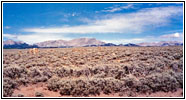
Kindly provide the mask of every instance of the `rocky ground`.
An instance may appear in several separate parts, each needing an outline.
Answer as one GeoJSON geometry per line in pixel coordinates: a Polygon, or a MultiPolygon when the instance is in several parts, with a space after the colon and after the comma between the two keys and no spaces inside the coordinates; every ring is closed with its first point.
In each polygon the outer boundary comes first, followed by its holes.
{"type": "Polygon", "coordinates": [[[69,48],[39,49],[38,54],[30,54],[27,49],[19,49],[14,50],[6,49],[3,50],[3,97],[22,97],[24,96],[29,97],[74,97],[88,97],[112,96],[114,97],[119,96],[124,97],[155,96],[159,97],[164,96],[182,97],[183,93],[182,91],[183,85],[183,50],[181,46],[175,47],[89,47],[69,48]]]}

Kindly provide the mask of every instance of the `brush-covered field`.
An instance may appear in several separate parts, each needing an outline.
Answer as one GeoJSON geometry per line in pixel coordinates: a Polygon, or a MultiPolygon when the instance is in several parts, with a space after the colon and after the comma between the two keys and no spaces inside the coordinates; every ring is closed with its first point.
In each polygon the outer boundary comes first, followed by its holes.
{"type": "MultiPolygon", "coordinates": [[[[105,95],[117,94],[117,96],[130,96],[134,97],[142,95],[149,96],[154,93],[174,93],[179,90],[183,88],[183,49],[180,45],[176,47],[90,47],[68,48],[39,49],[39,52],[35,54],[29,53],[27,49],[3,49],[3,97],[24,97],[31,96],[36,97],[51,96],[62,97],[66,96],[75,97],[83,97],[92,96],[90,97],[105,95]],[[30,88],[32,91],[28,92],[30,88]],[[23,89],[27,88],[27,90],[23,89]]],[[[182,92],[176,95],[177,96],[182,96],[182,92]]]]}

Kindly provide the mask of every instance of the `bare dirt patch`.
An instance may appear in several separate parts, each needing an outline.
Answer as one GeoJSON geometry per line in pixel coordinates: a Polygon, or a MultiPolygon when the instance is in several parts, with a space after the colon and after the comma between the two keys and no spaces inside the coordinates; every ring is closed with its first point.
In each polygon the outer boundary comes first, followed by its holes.
{"type": "Polygon", "coordinates": [[[47,88],[46,84],[44,83],[39,83],[35,84],[26,86],[20,86],[19,89],[15,89],[14,93],[12,94],[14,95],[23,94],[25,98],[26,97],[35,97],[35,93],[38,92],[42,93],[44,96],[45,97],[60,97],[61,95],[57,92],[49,91],[47,88]]]}

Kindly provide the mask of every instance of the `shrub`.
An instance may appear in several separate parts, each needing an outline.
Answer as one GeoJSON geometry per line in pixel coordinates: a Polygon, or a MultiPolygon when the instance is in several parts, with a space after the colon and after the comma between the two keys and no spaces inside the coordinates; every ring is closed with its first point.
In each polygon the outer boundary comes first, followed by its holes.
{"type": "Polygon", "coordinates": [[[41,69],[43,70],[42,75],[47,77],[48,79],[52,77],[53,73],[49,68],[43,68],[45,69],[41,69]]]}
{"type": "Polygon", "coordinates": [[[67,69],[63,67],[59,69],[54,70],[56,71],[54,72],[60,77],[66,77],[70,75],[70,70],[67,69]]]}
{"type": "Polygon", "coordinates": [[[179,72],[175,73],[174,72],[173,76],[177,81],[179,84],[179,86],[177,87],[183,88],[183,73],[181,72],[177,73],[179,72]]]}
{"type": "Polygon", "coordinates": [[[32,79],[32,83],[37,84],[35,83],[41,82],[45,82],[49,79],[45,76],[37,76],[33,78],[32,79]]]}
{"type": "Polygon", "coordinates": [[[41,73],[39,69],[35,68],[31,68],[33,69],[30,69],[29,76],[32,78],[37,77],[41,77],[41,73]]]}
{"type": "Polygon", "coordinates": [[[35,96],[38,97],[44,97],[44,95],[43,94],[39,92],[35,92],[35,96]]]}
{"type": "Polygon", "coordinates": [[[182,57],[183,57],[182,53],[175,53],[173,56],[174,58],[178,60],[182,57]]]}
{"type": "Polygon", "coordinates": [[[25,68],[21,67],[19,67],[15,65],[16,66],[7,67],[3,69],[3,77],[9,77],[13,79],[21,77],[22,74],[27,74],[27,70],[25,68]]]}
{"type": "Polygon", "coordinates": [[[159,91],[163,91],[167,92],[170,91],[174,91],[180,86],[176,79],[169,74],[168,73],[158,74],[160,73],[146,77],[147,81],[146,82],[148,83],[142,84],[145,85],[145,84],[148,85],[153,91],[154,92],[159,91]]]}
{"type": "Polygon", "coordinates": [[[178,66],[182,71],[183,69],[183,56],[178,62],[178,66]]]}
{"type": "Polygon", "coordinates": [[[56,90],[60,89],[60,78],[56,77],[53,77],[49,79],[47,85],[48,89],[52,91],[58,91],[56,90]]]}
{"type": "Polygon", "coordinates": [[[73,76],[78,77],[80,77],[82,74],[83,76],[83,74],[82,70],[73,70],[73,76]]]}
{"type": "Polygon", "coordinates": [[[20,85],[23,85],[21,84],[25,85],[29,83],[29,79],[26,77],[20,77],[22,78],[18,78],[20,79],[16,82],[20,85]]]}
{"type": "Polygon", "coordinates": [[[126,77],[121,79],[124,83],[125,86],[130,88],[134,87],[135,83],[135,79],[130,77],[126,77]]]}
{"type": "Polygon", "coordinates": [[[156,60],[155,65],[155,67],[159,67],[158,68],[162,69],[166,66],[165,65],[161,60],[156,60]]]}
{"type": "Polygon", "coordinates": [[[24,97],[24,95],[22,94],[18,94],[18,97],[24,97]]]}
{"type": "Polygon", "coordinates": [[[71,93],[72,87],[71,82],[64,82],[59,85],[61,85],[60,90],[60,94],[63,95],[70,95],[71,93]]]}
{"type": "Polygon", "coordinates": [[[148,84],[148,80],[144,78],[142,78],[142,80],[141,78],[137,84],[136,88],[136,92],[144,93],[148,92],[152,92],[152,91],[148,84]]]}
{"type": "Polygon", "coordinates": [[[171,67],[173,71],[177,72],[179,69],[178,65],[179,66],[180,65],[176,62],[172,62],[170,66],[171,67]]]}
{"type": "Polygon", "coordinates": [[[17,84],[15,81],[9,78],[5,77],[4,79],[3,77],[3,95],[4,97],[8,97],[12,96],[13,92],[14,89],[17,88],[18,85],[17,84]]]}
{"type": "Polygon", "coordinates": [[[105,80],[105,87],[103,87],[109,89],[113,92],[119,92],[122,87],[124,84],[124,82],[119,80],[112,77],[108,78],[104,78],[105,80]]]}
{"type": "Polygon", "coordinates": [[[93,76],[95,78],[102,78],[106,77],[106,74],[103,72],[100,73],[93,76]]]}

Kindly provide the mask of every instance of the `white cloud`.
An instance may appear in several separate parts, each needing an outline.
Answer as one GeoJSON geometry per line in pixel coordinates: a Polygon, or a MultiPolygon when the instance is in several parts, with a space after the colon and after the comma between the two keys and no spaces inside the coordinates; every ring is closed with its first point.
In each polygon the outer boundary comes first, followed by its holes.
{"type": "Polygon", "coordinates": [[[32,34],[23,34],[25,35],[21,34],[14,35],[10,34],[3,34],[3,37],[6,37],[10,39],[16,40],[20,40],[25,42],[29,44],[32,44],[45,41],[52,40],[56,40],[60,39],[65,40],[69,40],[72,38],[64,37],[63,35],[55,34],[46,34],[44,35],[39,33],[36,33],[32,34]]]}
{"type": "Polygon", "coordinates": [[[62,13],[62,15],[66,18],[71,17],[78,16],[79,13],[75,12],[71,12],[73,13],[62,13]]]}
{"type": "Polygon", "coordinates": [[[8,26],[3,27],[6,29],[10,29],[12,27],[8,26]]]}
{"type": "Polygon", "coordinates": [[[180,33],[174,33],[172,34],[168,34],[160,36],[162,38],[179,38],[183,35],[180,33]]]}
{"type": "Polygon", "coordinates": [[[122,39],[108,40],[101,40],[104,42],[108,43],[121,44],[134,43],[138,43],[146,41],[146,39],[144,38],[133,38],[129,39],[122,39]]]}
{"type": "MultiPolygon", "coordinates": [[[[70,40],[74,38],[65,37],[63,34],[53,34],[45,33],[47,34],[39,33],[35,33],[33,34],[24,34],[26,35],[21,34],[17,35],[9,34],[3,34],[3,38],[4,37],[15,40],[20,40],[25,42],[29,44],[32,44],[45,41],[52,40],[56,40],[60,39],[65,40],[70,40]]],[[[168,34],[171,36],[177,37],[175,38],[169,38],[163,37],[166,35],[156,36],[145,36],[142,38],[131,38],[123,39],[125,38],[121,39],[109,39],[111,40],[99,39],[102,41],[108,43],[120,44],[135,43],[150,42],[167,41],[178,41],[183,42],[182,36],[184,35],[181,33],[179,33],[179,35],[176,33],[172,34],[168,34]]]]}
{"type": "MultiPolygon", "coordinates": [[[[104,10],[101,10],[101,12],[113,12],[120,11],[124,9],[134,8],[133,4],[129,4],[125,6],[113,7],[109,7],[104,10]]],[[[99,12],[99,11],[98,10],[98,12],[99,12]]]]}
{"type": "Polygon", "coordinates": [[[173,16],[177,16],[182,15],[182,7],[177,7],[172,6],[168,7],[163,7],[151,8],[147,8],[137,11],[139,12],[125,14],[115,15],[113,15],[108,18],[104,19],[100,19],[87,22],[87,24],[74,26],[67,26],[52,28],[30,28],[24,29],[25,32],[44,33],[52,33],[69,34],[67,33],[76,34],[85,34],[104,33],[140,33],[144,31],[147,27],[152,25],[155,27],[160,27],[160,26],[168,24],[173,16]]]}
{"type": "MultiPolygon", "coordinates": [[[[46,27],[40,28],[42,27],[36,28],[31,28],[23,29],[24,32],[29,32],[31,33],[17,35],[5,34],[2,36],[9,38],[15,38],[30,44],[41,42],[49,40],[55,40],[60,39],[67,40],[72,39],[64,36],[67,34],[92,34],[97,33],[104,34],[113,33],[117,34],[118,33],[122,34],[129,33],[141,33],[146,30],[149,26],[153,25],[155,27],[161,27],[162,25],[166,25],[170,22],[170,18],[175,17],[176,17],[183,14],[182,9],[182,7],[178,7],[170,6],[168,7],[147,8],[138,11],[136,12],[125,14],[113,14],[113,15],[103,19],[92,20],[86,19],[87,21],[84,22],[84,24],[75,26],[65,25],[62,27],[46,27]]],[[[108,40],[104,40],[102,41],[109,42],[118,44],[123,43],[136,43],[161,40],[167,40],[167,38],[164,38],[163,39],[161,35],[160,37],[153,37],[147,38],[149,37],[139,38],[126,39],[108,40]]],[[[171,36],[177,37],[181,36],[175,33],[171,36]]],[[[163,36],[163,37],[167,36],[165,35],[163,36]]]]}
{"type": "Polygon", "coordinates": [[[75,13],[72,13],[71,17],[72,15],[72,17],[77,16],[77,13],[73,12],[75,13]]]}
{"type": "Polygon", "coordinates": [[[3,34],[3,37],[10,38],[8,39],[13,39],[17,38],[17,36],[12,34],[3,34]]]}
{"type": "Polygon", "coordinates": [[[107,43],[123,44],[132,43],[137,43],[148,42],[152,42],[167,41],[174,41],[183,42],[183,34],[181,33],[179,33],[175,32],[177,33],[163,35],[159,36],[145,36],[142,38],[133,38],[121,39],[117,39],[105,40],[101,40],[107,43]]]}

